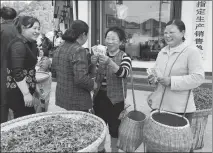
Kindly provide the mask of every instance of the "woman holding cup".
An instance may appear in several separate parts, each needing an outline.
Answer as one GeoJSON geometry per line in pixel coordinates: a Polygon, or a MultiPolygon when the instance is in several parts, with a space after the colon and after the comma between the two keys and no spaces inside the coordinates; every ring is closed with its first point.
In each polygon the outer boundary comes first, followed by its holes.
{"type": "Polygon", "coordinates": [[[109,126],[109,132],[111,136],[111,144],[112,152],[117,152],[118,150],[116,146],[117,142],[118,134],[118,128],[120,124],[119,115],[124,109],[124,100],[126,96],[127,90],[127,77],[131,69],[131,58],[123,51],[118,48],[126,41],[126,38],[124,30],[118,27],[112,27],[107,30],[105,37],[105,41],[106,47],[100,46],[93,47],[94,54],[91,58],[92,64],[98,64],[96,79],[98,86],[94,93],[94,107],[95,114],[103,119],[109,126]],[[124,91],[125,95],[123,95],[123,87],[124,91]]]}

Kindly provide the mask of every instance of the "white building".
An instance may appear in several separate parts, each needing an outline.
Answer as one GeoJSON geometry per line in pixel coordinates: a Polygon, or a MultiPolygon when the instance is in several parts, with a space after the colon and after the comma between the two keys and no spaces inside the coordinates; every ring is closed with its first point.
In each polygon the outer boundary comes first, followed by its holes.
{"type": "Polygon", "coordinates": [[[170,1],[166,0],[150,1],[129,1],[125,0],[95,1],[85,1],[76,0],[72,1],[54,1],[55,10],[54,12],[57,23],[60,23],[59,26],[62,31],[65,31],[73,20],[78,19],[85,21],[90,27],[88,42],[84,46],[89,48],[94,45],[99,43],[104,44],[104,32],[110,27],[116,25],[123,27],[127,33],[128,39],[125,49],[130,55],[143,61],[146,60],[154,60],[159,50],[159,48],[152,47],[144,54],[142,47],[146,41],[151,47],[154,43],[158,43],[162,38],[165,25],[170,19],[179,18],[186,24],[186,40],[189,44],[193,44],[200,48],[203,57],[205,70],[207,72],[212,72],[212,1],[181,1],[174,0],[170,1]]]}

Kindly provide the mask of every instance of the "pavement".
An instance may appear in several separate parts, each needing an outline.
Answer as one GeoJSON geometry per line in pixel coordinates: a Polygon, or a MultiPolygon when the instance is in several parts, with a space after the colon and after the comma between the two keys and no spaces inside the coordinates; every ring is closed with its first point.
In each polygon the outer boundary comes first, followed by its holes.
{"type": "MultiPolygon", "coordinates": [[[[146,102],[147,95],[148,96],[151,92],[147,91],[135,90],[135,94],[136,106],[137,110],[141,111],[142,112],[148,116],[150,112],[151,109],[149,107],[146,102]]],[[[203,148],[199,150],[195,150],[194,152],[212,152],[212,115],[209,115],[208,120],[206,127],[204,138],[204,146],[203,148]]],[[[48,109],[48,112],[65,111],[67,110],[55,105],[55,98],[56,82],[52,82],[52,86],[51,91],[50,101],[48,109]]],[[[132,91],[128,89],[127,94],[127,103],[130,104],[131,104],[131,107],[129,109],[129,110],[133,110],[133,104],[132,91]]],[[[111,135],[107,134],[105,145],[106,151],[109,152],[110,152],[110,136],[111,135]]],[[[137,149],[135,152],[144,152],[143,144],[141,144],[137,149]]],[[[119,152],[122,152],[120,149],[119,152]]]]}

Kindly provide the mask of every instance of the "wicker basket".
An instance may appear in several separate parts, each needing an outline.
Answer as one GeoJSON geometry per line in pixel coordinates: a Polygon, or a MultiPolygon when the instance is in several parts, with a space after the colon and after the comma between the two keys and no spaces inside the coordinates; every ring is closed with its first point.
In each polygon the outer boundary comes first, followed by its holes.
{"type": "Polygon", "coordinates": [[[160,111],[160,114],[158,110],[157,111],[153,111],[150,115],[150,116],[145,122],[143,133],[144,137],[144,142],[146,146],[146,150],[149,152],[163,152],[161,153],[168,152],[189,152],[191,148],[192,144],[192,136],[191,129],[189,123],[189,122],[186,118],[176,114],[164,111],[160,111]],[[179,123],[179,126],[174,124],[179,123]]]}
{"type": "Polygon", "coordinates": [[[57,115],[61,115],[63,117],[71,118],[75,119],[79,119],[83,117],[88,117],[92,119],[93,120],[99,121],[103,126],[103,130],[99,138],[96,140],[91,144],[85,148],[77,152],[97,152],[98,150],[99,145],[103,142],[106,136],[107,131],[107,127],[104,121],[100,118],[92,114],[79,111],[65,111],[61,112],[48,112],[36,114],[26,116],[15,119],[1,124],[1,132],[6,131],[7,131],[18,126],[22,126],[27,124],[30,122],[38,120],[43,118],[57,115]]]}
{"type": "Polygon", "coordinates": [[[204,140],[203,142],[206,127],[208,119],[208,117],[211,113],[212,115],[212,109],[205,109],[203,110],[198,110],[193,113],[192,121],[191,126],[192,131],[193,135],[193,149],[195,150],[202,149],[204,146],[204,140]]]}
{"type": "Polygon", "coordinates": [[[143,141],[143,128],[146,117],[146,115],[141,112],[137,111],[132,111],[128,113],[128,114],[122,121],[119,128],[119,133],[118,140],[117,144],[118,148],[126,152],[133,152],[140,146],[143,141]]]}
{"type": "MultiPolygon", "coordinates": [[[[133,76],[132,69],[131,71],[131,78],[132,92],[132,96],[133,100],[134,110],[129,112],[122,120],[121,118],[121,123],[118,130],[118,138],[117,147],[122,150],[126,152],[134,152],[139,146],[143,141],[143,129],[144,123],[146,119],[146,115],[143,113],[139,111],[137,111],[136,107],[136,103],[134,91],[133,76]]],[[[124,82],[122,79],[123,93],[124,96],[125,95],[125,94],[124,89],[124,82]]],[[[125,112],[125,110],[122,111],[125,112]]],[[[121,114],[123,113],[119,114],[122,116],[121,114]]],[[[124,97],[125,100],[125,96],[124,97]]]]}

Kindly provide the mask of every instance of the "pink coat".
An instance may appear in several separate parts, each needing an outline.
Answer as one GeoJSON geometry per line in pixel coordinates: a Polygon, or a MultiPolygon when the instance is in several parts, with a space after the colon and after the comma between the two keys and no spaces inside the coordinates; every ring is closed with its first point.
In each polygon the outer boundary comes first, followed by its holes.
{"type": "MultiPolygon", "coordinates": [[[[179,113],[183,113],[186,105],[188,93],[189,94],[189,89],[193,89],[199,86],[203,83],[205,79],[204,75],[204,71],[202,58],[198,48],[192,46],[188,46],[185,42],[175,48],[173,48],[169,51],[169,46],[164,47],[159,53],[156,62],[155,67],[159,69],[159,70],[163,76],[168,76],[172,64],[180,52],[184,50],[175,63],[172,69],[171,74],[171,86],[166,89],[162,103],[161,110],[165,110],[167,111],[179,113]]],[[[157,84],[157,87],[155,91],[152,96],[152,108],[157,109],[159,108],[159,106],[164,88],[161,84],[157,84]]],[[[196,109],[194,101],[193,93],[191,92],[186,112],[194,112],[196,109]]]]}

